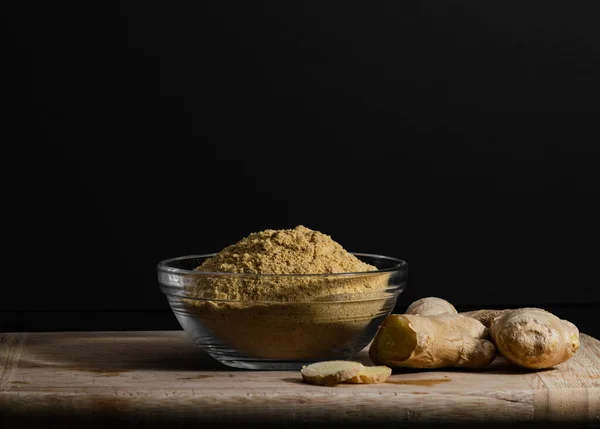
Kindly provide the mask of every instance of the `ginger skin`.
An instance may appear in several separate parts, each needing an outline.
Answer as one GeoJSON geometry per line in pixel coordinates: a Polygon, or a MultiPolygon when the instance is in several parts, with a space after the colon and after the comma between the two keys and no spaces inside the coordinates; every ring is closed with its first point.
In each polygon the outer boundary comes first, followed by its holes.
{"type": "Polygon", "coordinates": [[[488,330],[479,322],[474,319],[455,314],[445,314],[426,316],[404,314],[388,316],[381,326],[369,350],[369,356],[373,362],[390,366],[410,368],[442,368],[449,367],[479,369],[483,368],[492,362],[496,354],[494,345],[483,338],[487,336],[488,330]]]}
{"type": "Polygon", "coordinates": [[[579,331],[575,325],[539,308],[525,308],[514,310],[478,310],[458,314],[451,304],[440,298],[429,297],[416,301],[408,307],[406,315],[389,315],[380,328],[369,350],[370,357],[375,362],[399,367],[426,368],[458,367],[465,368],[483,368],[494,359],[496,348],[506,359],[519,366],[531,369],[541,369],[553,367],[571,358],[579,348],[579,331]],[[492,342],[484,340],[489,333],[492,342]],[[469,318],[473,322],[464,322],[469,318]]]}
{"type": "Polygon", "coordinates": [[[492,310],[484,309],[482,310],[478,310],[466,312],[462,312],[459,314],[469,317],[473,318],[479,321],[488,328],[490,328],[493,321],[506,314],[515,310],[492,310]]]}
{"type": "Polygon", "coordinates": [[[541,369],[553,367],[571,358],[579,348],[579,332],[576,326],[570,322],[561,319],[549,312],[536,308],[525,308],[516,310],[509,310],[500,317],[493,320],[490,329],[491,336],[499,352],[507,359],[517,365],[532,369],[541,369]]]}
{"type": "Polygon", "coordinates": [[[405,314],[411,314],[415,315],[428,316],[444,314],[459,314],[452,304],[443,299],[435,297],[426,297],[418,300],[414,302],[406,309],[405,314]]]}

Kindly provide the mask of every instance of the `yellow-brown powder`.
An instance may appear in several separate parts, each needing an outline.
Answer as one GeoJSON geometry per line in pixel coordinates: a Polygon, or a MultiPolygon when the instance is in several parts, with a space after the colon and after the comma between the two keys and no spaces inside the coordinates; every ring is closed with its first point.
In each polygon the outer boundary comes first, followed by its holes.
{"type": "Polygon", "coordinates": [[[189,315],[198,319],[222,341],[250,356],[268,359],[306,359],[327,357],[330,350],[350,347],[367,329],[374,330],[373,320],[389,312],[396,300],[384,292],[388,283],[389,273],[373,273],[378,269],[360,260],[326,235],[302,226],[286,230],[268,230],[251,234],[237,243],[226,248],[197,267],[197,271],[215,273],[199,277],[188,291],[188,296],[201,299],[185,301],[189,315]],[[346,276],[326,275],[349,272],[362,274],[346,276]],[[225,273],[243,273],[243,276],[232,276],[225,273]],[[289,276],[271,276],[263,274],[285,274],[289,276]],[[324,274],[324,276],[305,276],[305,274],[324,274]]]}
{"type": "Polygon", "coordinates": [[[268,230],[251,234],[237,243],[227,247],[213,257],[204,261],[196,270],[206,272],[240,273],[247,274],[243,276],[216,275],[200,277],[195,292],[198,297],[223,300],[282,301],[310,301],[341,294],[369,293],[375,286],[372,276],[356,276],[341,278],[337,276],[302,276],[306,274],[326,274],[377,271],[376,267],[363,262],[353,255],[349,253],[329,236],[298,225],[295,229],[281,230],[268,230]],[[292,274],[292,276],[261,276],[261,274],[292,274]]]}
{"type": "Polygon", "coordinates": [[[310,229],[303,226],[298,226],[294,229],[280,230],[267,230],[251,234],[237,243],[227,247],[212,258],[205,261],[196,269],[201,271],[262,274],[324,274],[375,271],[376,267],[363,262],[348,252],[328,235],[310,229]]]}

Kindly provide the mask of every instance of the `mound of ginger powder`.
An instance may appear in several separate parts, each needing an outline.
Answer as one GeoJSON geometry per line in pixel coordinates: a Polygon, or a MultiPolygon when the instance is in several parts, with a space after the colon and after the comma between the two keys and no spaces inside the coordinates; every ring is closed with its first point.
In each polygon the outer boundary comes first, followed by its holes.
{"type": "Polygon", "coordinates": [[[333,357],[331,350],[343,348],[353,342],[379,316],[389,310],[389,295],[382,293],[388,284],[389,273],[375,273],[377,268],[358,259],[327,235],[302,226],[293,229],[264,231],[253,233],[203,262],[196,270],[212,274],[200,275],[187,290],[187,296],[201,299],[183,299],[189,316],[200,320],[219,340],[248,355],[264,359],[304,359],[333,357]],[[362,275],[340,276],[326,274],[367,273],[362,275]],[[241,276],[231,276],[224,273],[245,274],[241,276]],[[322,274],[319,276],[303,276],[307,274],[322,274]],[[271,274],[285,274],[285,276],[275,276],[271,274]]]}

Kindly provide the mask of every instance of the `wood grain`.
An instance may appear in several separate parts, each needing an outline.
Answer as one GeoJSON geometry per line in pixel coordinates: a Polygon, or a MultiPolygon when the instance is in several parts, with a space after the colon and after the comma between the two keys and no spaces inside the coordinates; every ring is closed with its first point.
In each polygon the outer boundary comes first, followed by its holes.
{"type": "Polygon", "coordinates": [[[13,334],[7,333],[4,334],[0,334],[0,392],[7,390],[8,389],[13,378],[19,362],[22,349],[25,343],[28,334],[20,333],[13,334]]]}
{"type": "MultiPolygon", "coordinates": [[[[243,422],[276,421],[283,423],[369,422],[373,423],[498,422],[600,422],[600,342],[582,334],[582,347],[575,358],[551,370],[528,372],[518,369],[499,357],[486,372],[437,371],[396,373],[383,385],[342,385],[335,387],[312,386],[302,383],[299,372],[277,371],[247,371],[228,368],[214,361],[189,341],[183,332],[103,332],[97,333],[53,333],[3,334],[0,340],[0,424],[4,415],[19,419],[50,416],[135,422],[243,422]]],[[[369,363],[367,355],[363,351],[357,359],[369,363]]]]}

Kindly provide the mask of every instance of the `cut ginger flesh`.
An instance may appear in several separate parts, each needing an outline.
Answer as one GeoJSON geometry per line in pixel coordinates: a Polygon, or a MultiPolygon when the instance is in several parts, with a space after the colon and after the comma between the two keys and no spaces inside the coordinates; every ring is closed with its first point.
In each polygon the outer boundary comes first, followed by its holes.
{"type": "Polygon", "coordinates": [[[365,367],[363,371],[357,375],[346,381],[343,383],[360,384],[373,384],[382,383],[386,381],[391,374],[391,368],[384,366],[372,366],[370,367],[365,367]]]}
{"type": "Polygon", "coordinates": [[[395,317],[388,317],[381,329],[383,331],[377,343],[377,350],[379,359],[387,361],[403,362],[410,358],[417,344],[416,334],[410,325],[409,321],[400,315],[395,317]]]}
{"type": "Polygon", "coordinates": [[[361,363],[349,361],[324,361],[311,364],[302,368],[301,373],[304,381],[310,384],[333,386],[355,377],[363,371],[364,367],[361,363]]]}
{"type": "Polygon", "coordinates": [[[363,384],[373,384],[385,382],[391,374],[391,369],[385,366],[377,366],[365,367],[361,364],[357,362],[345,361],[323,361],[303,367],[301,371],[302,376],[305,382],[318,385],[333,386],[340,383],[363,384]]]}

